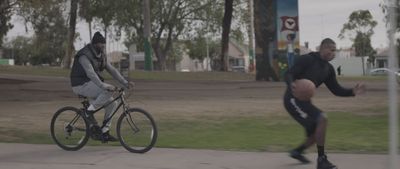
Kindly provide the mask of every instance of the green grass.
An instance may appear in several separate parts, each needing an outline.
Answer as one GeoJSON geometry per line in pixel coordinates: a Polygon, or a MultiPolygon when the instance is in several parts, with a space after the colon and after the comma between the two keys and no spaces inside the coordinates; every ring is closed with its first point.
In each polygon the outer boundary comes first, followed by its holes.
{"type": "Polygon", "coordinates": [[[30,75],[49,76],[58,76],[65,77],[69,76],[69,72],[70,70],[59,68],[61,67],[52,67],[32,66],[12,66],[0,65],[0,72],[4,74],[13,74],[30,75]]]}
{"type": "MultiPolygon", "coordinates": [[[[159,80],[182,81],[191,81],[195,80],[200,81],[233,81],[254,80],[255,76],[252,74],[241,73],[227,72],[164,72],[154,71],[150,72],[142,71],[131,71],[129,74],[130,78],[134,80],[159,80]]],[[[0,65],[0,73],[7,74],[35,75],[44,76],[48,76],[69,77],[70,69],[63,69],[59,67],[53,67],[31,66],[10,66],[0,65]]],[[[108,73],[104,73],[106,79],[112,78],[108,73]]]]}
{"type": "MultiPolygon", "coordinates": [[[[298,145],[304,138],[304,132],[300,125],[287,116],[259,117],[208,117],[199,117],[194,120],[182,119],[156,119],[159,130],[159,135],[156,147],[179,148],[204,149],[230,150],[247,151],[286,151],[298,145]]],[[[329,123],[326,148],[331,152],[341,152],[364,153],[370,152],[381,153],[387,151],[388,141],[387,115],[383,115],[363,116],[346,113],[329,113],[329,123]]],[[[22,131],[6,130],[3,127],[0,142],[11,142],[30,143],[37,144],[41,143],[48,144],[53,144],[48,131],[43,132],[29,133],[22,131]]],[[[88,145],[101,145],[99,142],[91,140],[88,145]]],[[[119,143],[114,143],[110,145],[119,145],[119,143]]]]}
{"type": "MultiPolygon", "coordinates": [[[[160,136],[157,146],[163,147],[186,148],[197,148],[252,151],[285,151],[299,144],[304,138],[304,131],[296,122],[289,117],[231,117],[223,119],[218,119],[200,118],[196,120],[165,120],[159,122],[160,130],[160,136]]],[[[386,152],[388,139],[387,117],[375,115],[373,116],[360,116],[347,113],[329,113],[330,125],[328,129],[327,144],[326,146],[328,150],[343,152],[386,152]]]]}
{"type": "MultiPolygon", "coordinates": [[[[154,71],[150,72],[142,71],[130,71],[130,78],[134,80],[140,79],[141,80],[160,80],[183,81],[193,80],[206,81],[230,81],[251,80],[255,80],[255,75],[253,74],[240,73],[226,72],[164,72],[154,71]]],[[[68,77],[70,70],[68,69],[63,69],[59,67],[28,66],[14,66],[0,65],[0,73],[9,74],[35,75],[44,76],[51,76],[68,77]]],[[[338,77],[339,80],[344,81],[386,81],[388,76],[355,76],[353,77],[338,77]]],[[[105,73],[105,78],[110,78],[109,73],[105,73]]]]}
{"type": "Polygon", "coordinates": [[[151,80],[162,80],[183,81],[191,81],[195,80],[202,81],[244,81],[255,80],[255,76],[252,74],[241,73],[227,72],[156,72],[158,71],[153,72],[137,71],[134,71],[130,72],[130,78],[136,79],[151,80]]]}

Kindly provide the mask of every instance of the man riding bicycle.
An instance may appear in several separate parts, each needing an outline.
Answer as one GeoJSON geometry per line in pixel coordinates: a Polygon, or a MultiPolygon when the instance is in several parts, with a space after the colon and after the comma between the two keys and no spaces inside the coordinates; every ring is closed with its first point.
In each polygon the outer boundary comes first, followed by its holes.
{"type": "MultiPolygon", "coordinates": [[[[87,45],[76,53],[70,75],[71,84],[73,92],[76,94],[84,96],[90,99],[90,105],[85,115],[95,127],[99,128],[93,114],[95,109],[99,108],[108,102],[113,100],[112,91],[115,90],[115,86],[104,82],[104,78],[100,74],[106,69],[116,81],[125,88],[129,88],[134,83],[129,83],[119,72],[119,71],[108,62],[104,51],[106,40],[100,32],[96,32],[93,37],[90,44],[87,45]]],[[[111,125],[111,119],[101,130],[101,138],[96,138],[105,141],[117,141],[117,139],[108,133],[111,125]]],[[[104,119],[110,118],[117,105],[116,101],[111,103],[105,107],[105,114],[104,119]]]]}

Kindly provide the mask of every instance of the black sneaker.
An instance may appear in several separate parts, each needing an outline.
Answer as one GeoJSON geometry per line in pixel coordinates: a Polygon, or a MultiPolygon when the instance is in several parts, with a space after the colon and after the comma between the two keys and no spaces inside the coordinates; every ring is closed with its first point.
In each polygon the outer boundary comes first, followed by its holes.
{"type": "Polygon", "coordinates": [[[102,140],[102,133],[101,128],[97,125],[91,125],[90,128],[90,135],[93,140],[102,140]]]}
{"type": "Polygon", "coordinates": [[[299,161],[304,164],[306,164],[310,163],[310,159],[309,161],[304,155],[303,157],[302,153],[295,150],[293,150],[289,152],[289,156],[299,161]]]}
{"type": "Polygon", "coordinates": [[[114,142],[118,141],[118,139],[108,133],[110,132],[108,131],[102,134],[102,141],[105,142],[114,142]]]}
{"type": "Polygon", "coordinates": [[[98,124],[94,116],[94,111],[87,110],[88,111],[84,111],[86,112],[84,113],[86,118],[87,118],[92,125],[97,125],[98,124]]]}
{"type": "Polygon", "coordinates": [[[317,162],[317,169],[338,169],[337,167],[327,160],[327,156],[326,155],[318,157],[317,162]]]}

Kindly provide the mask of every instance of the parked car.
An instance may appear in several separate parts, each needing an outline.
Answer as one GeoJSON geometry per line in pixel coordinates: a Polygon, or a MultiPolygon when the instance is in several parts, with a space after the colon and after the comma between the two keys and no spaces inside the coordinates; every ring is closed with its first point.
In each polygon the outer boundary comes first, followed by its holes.
{"type": "Polygon", "coordinates": [[[399,70],[396,72],[392,71],[391,69],[385,68],[378,68],[374,69],[371,69],[370,71],[370,75],[376,76],[379,75],[386,75],[389,73],[387,72],[392,72],[396,74],[398,76],[400,76],[399,70]]]}

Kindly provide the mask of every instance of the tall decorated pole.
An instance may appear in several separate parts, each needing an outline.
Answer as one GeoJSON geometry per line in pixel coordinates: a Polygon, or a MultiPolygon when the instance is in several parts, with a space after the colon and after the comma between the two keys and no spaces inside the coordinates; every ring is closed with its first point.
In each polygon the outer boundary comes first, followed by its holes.
{"type": "Polygon", "coordinates": [[[300,51],[298,17],[298,0],[253,0],[254,16],[255,45],[256,69],[256,80],[276,81],[283,80],[284,73],[293,63],[295,57],[299,55],[300,51]]]}
{"type": "Polygon", "coordinates": [[[153,69],[152,60],[152,50],[150,40],[150,7],[149,0],[145,0],[143,1],[144,15],[144,40],[145,60],[145,69],[146,71],[150,71],[153,69]]]}
{"type": "Polygon", "coordinates": [[[275,69],[282,79],[282,77],[284,72],[291,67],[294,63],[295,58],[300,54],[299,32],[298,13],[298,0],[286,0],[284,1],[277,1],[277,31],[276,29],[277,37],[277,51],[276,62],[278,63],[275,69]]]}

